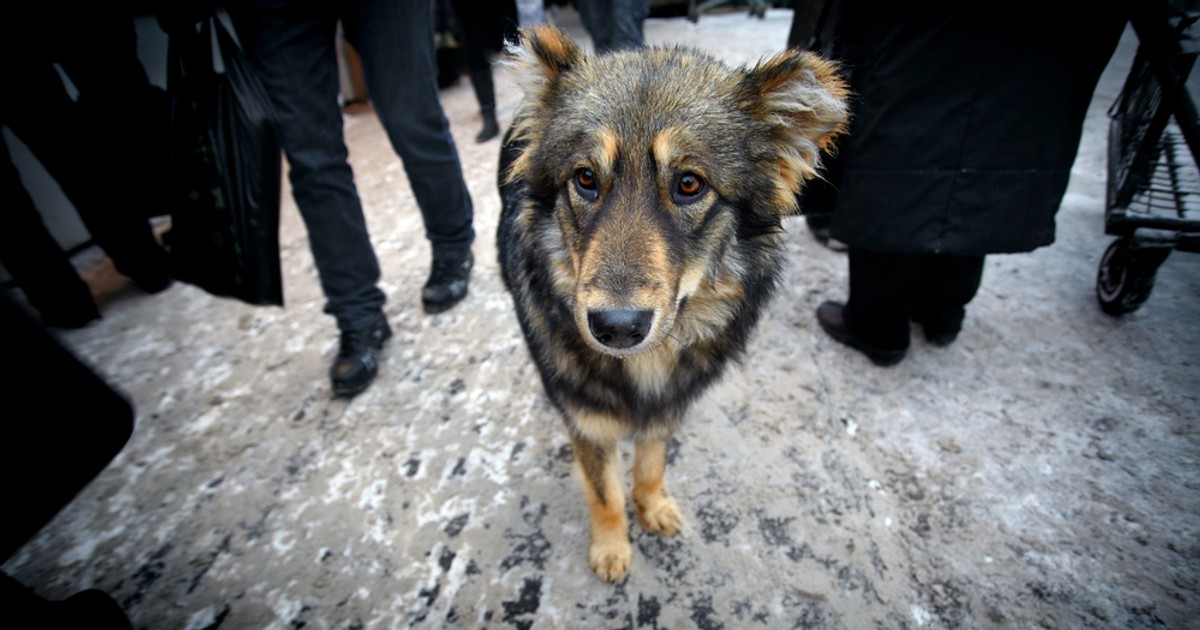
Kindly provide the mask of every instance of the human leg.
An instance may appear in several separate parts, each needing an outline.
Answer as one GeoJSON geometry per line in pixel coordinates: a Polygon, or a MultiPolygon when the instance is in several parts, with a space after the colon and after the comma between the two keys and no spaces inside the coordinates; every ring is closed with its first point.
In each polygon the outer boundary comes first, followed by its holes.
{"type": "Polygon", "coordinates": [[[593,48],[597,54],[613,49],[614,31],[612,20],[612,0],[575,0],[581,21],[592,40],[593,48]]]}
{"type": "Polygon", "coordinates": [[[644,46],[643,23],[645,18],[648,14],[648,4],[646,0],[611,0],[612,9],[610,19],[612,23],[612,36],[611,49],[616,50],[638,48],[644,46]]]}
{"type": "Polygon", "coordinates": [[[0,197],[3,201],[3,227],[0,231],[0,261],[22,290],[29,305],[38,311],[43,322],[56,327],[78,328],[100,317],[88,287],[81,279],[66,254],[44,225],[39,212],[20,179],[19,174],[13,165],[4,139],[0,136],[0,197]]]}
{"type": "Polygon", "coordinates": [[[464,0],[452,0],[451,4],[463,36],[463,47],[468,70],[475,95],[479,104],[483,121],[483,128],[476,138],[478,142],[487,141],[499,134],[499,125],[496,118],[495,91],[487,41],[489,36],[487,30],[488,24],[484,21],[487,16],[482,10],[481,3],[464,0]]]}
{"type": "Polygon", "coordinates": [[[826,156],[823,165],[823,175],[808,182],[796,199],[804,216],[806,224],[810,232],[817,241],[835,251],[846,251],[846,245],[832,236],[833,213],[838,201],[839,190],[836,184],[841,172],[841,161],[837,155],[826,156]]]}
{"type": "Polygon", "coordinates": [[[825,302],[818,308],[817,318],[823,329],[836,340],[864,353],[876,364],[884,367],[896,364],[903,359],[909,345],[909,314],[919,273],[919,256],[899,254],[887,254],[851,248],[848,255],[850,283],[849,299],[844,305],[834,302],[825,302]]]}
{"type": "Polygon", "coordinates": [[[336,3],[315,3],[286,7],[257,6],[238,15],[244,44],[271,94],[283,147],[288,159],[293,194],[308,231],[310,245],[326,301],[325,312],[335,317],[341,333],[340,350],[329,371],[334,395],[351,396],[363,391],[373,380],[378,370],[377,352],[391,334],[382,310],[386,297],[378,287],[380,267],[371,242],[344,141],[342,115],[338,100],[338,82],[335,39],[338,16],[336,3]]]}
{"type": "Polygon", "coordinates": [[[272,98],[295,200],[307,227],[310,244],[326,301],[325,312],[335,317],[340,331],[361,331],[377,324],[383,318],[382,307],[387,299],[377,285],[381,275],[349,163],[343,135],[342,113],[337,100],[338,82],[335,37],[338,16],[336,2],[280,7],[258,5],[239,14],[239,33],[272,98]]]}
{"type": "Polygon", "coordinates": [[[402,160],[424,219],[427,236],[435,250],[466,252],[474,239],[472,203],[463,176],[459,156],[442,108],[436,85],[433,44],[428,35],[431,17],[428,3],[423,1],[357,0],[346,16],[347,36],[362,56],[365,76],[375,108],[394,148],[402,160]]]}
{"type": "Polygon", "coordinates": [[[909,314],[919,276],[921,256],[883,253],[851,248],[848,255],[850,292],[845,311],[846,324],[860,336],[877,346],[889,348],[906,348],[909,343],[909,314]]]}
{"type": "MultiPolygon", "coordinates": [[[[48,60],[34,60],[25,65],[11,64],[13,80],[39,96],[34,100],[17,95],[5,96],[3,120],[27,146],[58,184],[74,208],[94,243],[104,250],[119,271],[150,292],[160,291],[169,284],[166,253],[156,241],[138,191],[130,175],[138,165],[127,163],[123,151],[110,149],[125,142],[122,121],[106,121],[87,115],[91,104],[104,102],[104,97],[81,91],[78,104],[69,97],[60,77],[48,60]]],[[[75,76],[86,76],[87,72],[77,72],[75,76]]],[[[90,78],[82,83],[90,88],[90,78]]]]}
{"type": "Polygon", "coordinates": [[[79,102],[87,130],[98,134],[98,140],[88,140],[96,147],[89,158],[100,168],[110,163],[114,180],[123,184],[124,211],[137,219],[168,214],[169,172],[165,159],[169,149],[169,103],[165,91],[151,83],[137,51],[137,38],[133,14],[98,3],[75,12],[63,37],[71,40],[65,45],[60,64],[79,91],[79,102]]]}
{"type": "Polygon", "coordinates": [[[396,152],[401,158],[423,218],[427,236],[433,251],[434,269],[422,295],[427,310],[440,311],[454,305],[466,295],[468,274],[471,267],[471,245],[474,239],[472,202],[462,173],[461,162],[442,108],[436,85],[433,44],[430,38],[431,18],[429,4],[423,1],[358,0],[345,12],[346,35],[361,55],[367,83],[376,111],[396,152]]]}
{"type": "Polygon", "coordinates": [[[923,257],[920,263],[919,281],[916,295],[912,308],[911,319],[923,327],[926,338],[935,345],[944,346],[953,342],[961,329],[965,313],[965,307],[975,296],[980,286],[984,264],[984,256],[963,256],[930,254],[923,257]]]}

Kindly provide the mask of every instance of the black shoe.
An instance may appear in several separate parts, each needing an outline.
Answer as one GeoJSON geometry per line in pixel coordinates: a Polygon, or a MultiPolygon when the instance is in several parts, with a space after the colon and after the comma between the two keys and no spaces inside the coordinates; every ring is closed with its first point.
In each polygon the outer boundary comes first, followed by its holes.
{"type": "Polygon", "coordinates": [[[385,318],[381,318],[378,323],[362,330],[342,331],[339,353],[332,366],[330,372],[333,392],[335,396],[348,397],[353,396],[365,390],[372,382],[378,372],[378,351],[393,334],[385,318]]]}
{"type": "Polygon", "coordinates": [[[484,124],[482,129],[475,139],[479,143],[483,143],[499,135],[499,126],[494,114],[490,115],[484,113],[484,124]]]}
{"type": "Polygon", "coordinates": [[[473,255],[469,250],[464,257],[440,257],[435,255],[430,275],[422,293],[422,301],[424,309],[427,313],[438,313],[448,310],[459,302],[467,295],[469,274],[473,265],[473,255]]]}
{"type": "Polygon", "coordinates": [[[861,352],[867,356],[872,362],[881,367],[889,367],[898,364],[906,356],[907,348],[894,349],[884,348],[866,342],[851,332],[846,326],[843,315],[844,305],[833,302],[824,302],[818,308],[816,314],[817,319],[822,328],[835,340],[861,352]]]}

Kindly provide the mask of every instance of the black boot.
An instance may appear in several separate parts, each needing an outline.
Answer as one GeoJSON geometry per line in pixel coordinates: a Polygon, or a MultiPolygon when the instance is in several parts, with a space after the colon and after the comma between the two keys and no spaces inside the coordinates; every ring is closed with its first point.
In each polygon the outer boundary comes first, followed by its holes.
{"type": "Polygon", "coordinates": [[[473,254],[468,250],[465,255],[448,256],[435,254],[430,275],[422,293],[423,309],[430,314],[443,312],[454,306],[464,298],[468,291],[468,281],[473,262],[473,254]]]}
{"type": "Polygon", "coordinates": [[[816,313],[818,322],[824,331],[837,341],[863,353],[876,365],[882,367],[894,366],[903,360],[907,351],[907,347],[894,348],[882,347],[866,341],[851,331],[847,326],[843,316],[844,305],[836,302],[824,302],[819,307],[816,313]]]}
{"type": "Polygon", "coordinates": [[[479,143],[485,142],[495,137],[499,134],[499,127],[494,110],[485,110],[482,111],[484,124],[483,128],[476,138],[479,143]]]}
{"type": "Polygon", "coordinates": [[[362,330],[342,331],[339,354],[331,367],[330,374],[334,396],[351,397],[365,390],[372,382],[378,372],[378,351],[393,334],[385,318],[381,317],[377,323],[362,330]]]}

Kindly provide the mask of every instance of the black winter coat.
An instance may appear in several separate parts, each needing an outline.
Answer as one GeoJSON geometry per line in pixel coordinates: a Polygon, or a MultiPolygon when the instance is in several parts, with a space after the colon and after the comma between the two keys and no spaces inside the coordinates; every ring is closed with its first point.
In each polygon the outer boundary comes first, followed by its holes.
{"type": "Polygon", "coordinates": [[[833,210],[832,236],[853,247],[888,253],[941,253],[976,256],[992,253],[1028,251],[1054,242],[1054,218],[1066,188],[1093,90],[1123,31],[1124,17],[1093,2],[1082,15],[1062,9],[1060,3],[1049,13],[1013,8],[1024,3],[964,3],[951,11],[930,9],[931,3],[844,2],[836,42],[856,96],[850,130],[827,174],[836,194],[812,194],[814,204],[830,203],[833,210]]]}

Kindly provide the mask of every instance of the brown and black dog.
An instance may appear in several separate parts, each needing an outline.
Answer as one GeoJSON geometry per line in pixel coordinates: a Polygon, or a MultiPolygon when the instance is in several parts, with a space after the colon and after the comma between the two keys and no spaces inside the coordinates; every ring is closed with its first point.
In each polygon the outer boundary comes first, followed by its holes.
{"type": "Polygon", "coordinates": [[[603,580],[618,581],[627,573],[632,557],[617,451],[621,437],[635,440],[632,498],[642,527],[663,534],[677,534],[684,520],[664,484],[667,441],[692,401],[741,353],[780,276],[785,252],[780,218],[798,212],[796,195],[848,121],[847,91],[833,64],[809,53],[789,50],[744,68],[732,68],[694,49],[654,48],[590,57],[561,30],[546,26],[527,29],[509,51],[527,96],[503,145],[500,184],[504,206],[497,237],[502,273],[547,394],[565,417],[591,518],[590,565],[603,580]]]}

